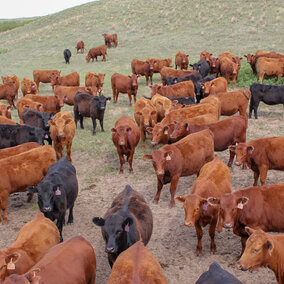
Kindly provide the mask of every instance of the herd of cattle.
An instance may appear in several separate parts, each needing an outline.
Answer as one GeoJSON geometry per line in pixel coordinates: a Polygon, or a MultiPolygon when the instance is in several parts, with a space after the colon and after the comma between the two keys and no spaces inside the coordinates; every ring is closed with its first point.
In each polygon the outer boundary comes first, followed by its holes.
{"type": "MultiPolygon", "coordinates": [[[[202,254],[202,228],[209,224],[210,252],[216,252],[215,231],[233,227],[233,232],[241,238],[242,250],[239,265],[240,269],[249,269],[258,266],[267,266],[275,272],[278,283],[284,283],[283,255],[284,235],[271,235],[264,232],[283,232],[284,183],[266,186],[266,177],[269,169],[284,171],[284,137],[268,137],[246,141],[248,122],[247,108],[250,100],[249,117],[254,113],[257,119],[257,109],[260,101],[269,104],[284,104],[284,86],[273,86],[254,83],[247,89],[227,91],[232,79],[234,89],[243,59],[227,51],[215,58],[206,50],[200,53],[200,61],[189,65],[188,56],[182,52],[176,53],[174,70],[171,58],[165,59],[148,58],[144,61],[133,58],[131,64],[132,76],[115,73],[111,77],[111,85],[113,92],[113,103],[118,103],[118,93],[128,94],[130,106],[134,96],[134,118],[124,115],[119,118],[111,130],[113,143],[116,147],[120,162],[119,173],[123,173],[126,156],[130,172],[133,172],[133,160],[135,149],[141,139],[142,149],[146,149],[146,138],[150,137],[152,147],[158,144],[164,145],[143,157],[152,161],[157,177],[157,192],[153,202],[158,203],[163,185],[170,183],[170,208],[178,201],[183,204],[185,212],[184,226],[195,226],[197,237],[196,255],[202,254]],[[236,156],[235,165],[253,170],[254,186],[232,192],[230,169],[236,156]],[[190,193],[185,196],[175,196],[179,178],[197,174],[190,193]],[[145,76],[147,86],[150,78],[151,97],[142,97],[136,101],[140,76],[145,76]],[[230,154],[227,166],[215,155],[214,151],[223,151],[228,149],[230,154]],[[162,85],[152,84],[153,73],[160,73],[162,85]],[[221,115],[230,117],[220,120],[221,115]],[[259,177],[262,186],[257,186],[259,177]],[[194,68],[188,71],[188,65],[194,68]]],[[[8,223],[7,209],[9,194],[28,190],[28,201],[37,193],[40,212],[20,230],[16,239],[10,247],[0,250],[0,283],[71,283],[94,283],[96,275],[96,257],[91,244],[82,237],[74,237],[64,242],[62,234],[67,209],[69,209],[68,223],[73,223],[73,209],[78,193],[78,182],[71,156],[72,141],[75,135],[78,119],[82,129],[84,117],[92,117],[94,136],[96,132],[96,120],[99,120],[102,132],[106,102],[112,99],[102,95],[105,74],[88,72],[85,77],[85,86],[80,88],[80,75],[76,72],[61,76],[59,70],[33,70],[33,79],[23,78],[21,83],[16,75],[2,77],[3,82],[0,86],[0,99],[7,99],[9,106],[0,103],[0,158],[1,174],[0,203],[2,224],[8,223]],[[39,83],[51,83],[54,96],[39,95],[39,83]],[[11,120],[11,108],[17,108],[20,123],[11,120]],[[74,117],[68,112],[60,110],[65,104],[74,106],[74,117]],[[62,266],[66,258],[73,258],[72,267],[62,266]],[[18,90],[20,86],[23,96],[18,99],[18,90]],[[63,158],[63,150],[66,145],[67,153],[63,158]],[[44,139],[50,144],[44,146],[44,139]]],[[[143,196],[128,186],[117,196],[103,217],[93,217],[93,223],[101,227],[112,272],[108,283],[139,283],[163,283],[167,283],[159,263],[145,247],[150,240],[153,228],[153,218],[152,213],[143,196]]],[[[284,75],[284,54],[259,51],[254,55],[244,55],[261,82],[264,75],[280,77],[284,75]]],[[[201,276],[197,283],[242,283],[214,262],[208,271],[201,276]]],[[[106,60],[106,48],[118,45],[117,35],[104,34],[105,45],[90,49],[86,57],[87,62],[101,56],[106,60]]],[[[84,54],[85,43],[81,40],[75,47],[84,54]]],[[[70,63],[71,52],[64,50],[65,63],[70,63]]]]}

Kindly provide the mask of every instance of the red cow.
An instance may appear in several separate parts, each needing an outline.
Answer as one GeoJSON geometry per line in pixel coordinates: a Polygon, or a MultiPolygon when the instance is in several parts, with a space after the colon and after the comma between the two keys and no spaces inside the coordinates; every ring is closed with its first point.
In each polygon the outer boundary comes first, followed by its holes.
{"type": "Polygon", "coordinates": [[[214,79],[211,81],[206,82],[204,83],[200,83],[200,84],[203,88],[203,96],[206,97],[212,94],[216,94],[220,92],[227,92],[227,81],[225,78],[221,77],[214,79]]]}
{"type": "Polygon", "coordinates": [[[36,83],[30,79],[25,77],[25,78],[22,79],[21,84],[21,90],[24,97],[27,94],[36,94],[38,91],[36,83]]]}
{"type": "Polygon", "coordinates": [[[151,86],[152,84],[152,78],[154,71],[154,63],[153,63],[150,61],[144,61],[136,59],[133,59],[131,63],[132,73],[137,75],[144,76],[145,76],[146,80],[146,85],[148,85],[149,81],[149,77],[151,81],[151,86]]]}
{"type": "MultiPolygon", "coordinates": [[[[59,112],[64,105],[65,104],[60,103],[59,99],[57,97],[53,96],[40,96],[29,94],[25,96],[25,99],[28,99],[38,103],[42,106],[44,111],[50,113],[55,112],[55,113],[59,112]]],[[[40,111],[40,105],[37,110],[40,111]]],[[[23,99],[22,97],[21,100],[23,99]]]]}
{"type": "Polygon", "coordinates": [[[0,100],[7,100],[11,107],[12,109],[12,107],[16,108],[14,101],[18,94],[18,90],[15,84],[10,82],[11,83],[0,84],[0,100]]]}
{"type": "Polygon", "coordinates": [[[82,54],[83,52],[84,54],[85,45],[83,41],[78,41],[75,48],[77,49],[77,54],[79,51],[80,49],[82,54]]]}
{"type": "Polygon", "coordinates": [[[104,38],[105,44],[107,46],[109,47],[107,48],[111,48],[111,44],[113,43],[116,48],[118,45],[118,41],[117,34],[102,34],[104,38]]]}
{"type": "Polygon", "coordinates": [[[102,45],[102,46],[95,47],[90,49],[86,57],[86,61],[88,64],[91,58],[93,63],[95,58],[97,62],[97,57],[99,56],[103,56],[103,57],[102,61],[106,61],[107,50],[107,46],[106,45],[102,45]]]}
{"type": "Polygon", "coordinates": [[[1,149],[0,150],[0,159],[2,159],[19,154],[21,153],[41,146],[39,143],[35,142],[28,142],[19,145],[7,148],[1,149]]]}
{"type": "Polygon", "coordinates": [[[61,71],[55,70],[34,70],[33,73],[34,82],[36,83],[38,91],[39,89],[39,84],[40,82],[45,83],[50,83],[50,76],[54,75],[59,76],[61,71]]]}
{"type": "Polygon", "coordinates": [[[226,77],[226,79],[229,86],[230,84],[230,79],[232,79],[233,83],[233,88],[235,88],[235,82],[237,78],[239,69],[239,65],[235,63],[230,59],[227,57],[222,57],[220,60],[220,74],[226,77]]]}
{"type": "Polygon", "coordinates": [[[59,76],[54,74],[50,75],[50,81],[53,89],[55,85],[68,86],[80,86],[80,76],[78,72],[73,72],[64,76],[59,76]]]}
{"type": "Polygon", "coordinates": [[[213,54],[207,51],[208,50],[203,50],[200,55],[200,60],[204,59],[204,61],[205,59],[210,66],[210,58],[212,55],[213,54]]]}
{"type": "Polygon", "coordinates": [[[177,52],[177,53],[175,57],[175,66],[176,70],[178,65],[182,71],[184,69],[186,70],[188,69],[188,65],[189,63],[188,59],[189,55],[187,55],[183,52],[179,52],[181,51],[177,52]]]}
{"type": "Polygon", "coordinates": [[[10,119],[12,118],[11,115],[11,106],[7,106],[6,104],[2,103],[0,103],[0,115],[10,119]]]}

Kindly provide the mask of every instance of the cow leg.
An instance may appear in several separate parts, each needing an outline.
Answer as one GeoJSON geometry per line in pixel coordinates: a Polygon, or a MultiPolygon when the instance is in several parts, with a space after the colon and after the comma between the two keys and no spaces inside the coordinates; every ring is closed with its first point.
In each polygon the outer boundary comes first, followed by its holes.
{"type": "Polygon", "coordinates": [[[100,123],[102,133],[103,132],[104,132],[103,122],[103,118],[102,117],[99,121],[100,123]]]}
{"type": "Polygon", "coordinates": [[[69,214],[67,224],[73,224],[73,206],[71,206],[69,210],[69,214]]]}
{"type": "Polygon", "coordinates": [[[265,185],[266,185],[266,181],[268,169],[268,166],[264,164],[260,166],[259,167],[260,177],[260,181],[262,186],[265,185]]]}
{"type": "Polygon", "coordinates": [[[27,193],[28,199],[27,197],[27,202],[30,202],[32,199],[34,194],[30,192],[27,193]]]}
{"type": "Polygon", "coordinates": [[[258,113],[257,115],[258,108],[260,101],[258,100],[254,100],[254,102],[253,106],[255,119],[258,119],[258,113]]]}
{"type": "Polygon", "coordinates": [[[69,141],[66,146],[67,150],[67,155],[66,156],[67,160],[68,160],[72,163],[71,153],[72,141],[72,139],[70,143],[69,141]]]}
{"type": "Polygon", "coordinates": [[[232,167],[233,159],[234,161],[235,152],[230,150],[229,149],[230,156],[229,160],[227,165],[229,166],[227,167],[232,167]]]}
{"type": "Polygon", "coordinates": [[[83,120],[83,116],[81,115],[79,115],[80,125],[81,129],[84,129],[83,120]]]}
{"type": "Polygon", "coordinates": [[[174,200],[176,190],[178,183],[180,175],[179,177],[179,175],[177,176],[172,177],[171,182],[170,191],[171,197],[170,206],[171,208],[175,206],[175,198],[174,200]]]}
{"type": "MultiPolygon", "coordinates": [[[[0,208],[2,209],[3,213],[3,224],[8,224],[7,207],[8,209],[8,199],[9,195],[7,190],[1,190],[0,195],[0,208]]],[[[1,210],[0,212],[0,223],[1,221],[1,210]]]]}
{"type": "Polygon", "coordinates": [[[129,106],[132,106],[132,103],[131,100],[132,102],[131,91],[128,92],[129,102],[129,106]]]}
{"type": "Polygon", "coordinates": [[[201,227],[199,223],[195,223],[195,228],[197,236],[198,241],[197,244],[196,251],[196,255],[199,256],[202,252],[202,240],[203,232],[201,227]]]}
{"type": "Polygon", "coordinates": [[[116,92],[115,103],[119,102],[118,101],[118,98],[119,92],[117,89],[116,92]]]}
{"type": "Polygon", "coordinates": [[[257,170],[258,171],[254,171],[254,181],[253,186],[257,186],[258,182],[259,175],[259,171],[257,170]]]}
{"type": "Polygon", "coordinates": [[[63,242],[62,232],[63,226],[64,221],[65,223],[65,212],[64,210],[64,214],[61,213],[58,218],[56,225],[59,231],[60,235],[60,242],[63,242]]]}
{"type": "Polygon", "coordinates": [[[163,185],[163,184],[159,179],[157,176],[157,192],[153,202],[156,204],[158,203],[160,196],[163,185]]]}
{"type": "Polygon", "coordinates": [[[148,86],[149,80],[148,74],[147,76],[145,73],[146,83],[147,87],[148,86]]]}
{"type": "Polygon", "coordinates": [[[120,169],[119,173],[122,174],[123,172],[123,168],[125,161],[123,154],[120,152],[118,148],[117,147],[118,156],[119,154],[120,164],[120,169]]]}
{"type": "Polygon", "coordinates": [[[140,135],[142,142],[142,149],[145,150],[145,144],[146,138],[146,134],[143,128],[143,126],[141,126],[140,131],[140,135]]]}
{"type": "Polygon", "coordinates": [[[209,235],[211,239],[210,249],[212,253],[215,253],[216,251],[215,234],[216,227],[218,218],[218,214],[217,216],[213,218],[212,222],[210,224],[209,231],[209,235]]]}
{"type": "Polygon", "coordinates": [[[94,117],[92,117],[93,127],[93,135],[97,134],[96,133],[96,118],[94,117]]]}
{"type": "Polygon", "coordinates": [[[133,146],[133,149],[131,149],[130,153],[127,160],[128,160],[129,166],[129,172],[133,172],[133,170],[132,163],[135,149],[133,146]]]}
{"type": "Polygon", "coordinates": [[[54,147],[56,154],[57,160],[60,160],[62,156],[63,156],[62,151],[63,150],[60,143],[56,142],[58,143],[54,143],[54,147]]]}

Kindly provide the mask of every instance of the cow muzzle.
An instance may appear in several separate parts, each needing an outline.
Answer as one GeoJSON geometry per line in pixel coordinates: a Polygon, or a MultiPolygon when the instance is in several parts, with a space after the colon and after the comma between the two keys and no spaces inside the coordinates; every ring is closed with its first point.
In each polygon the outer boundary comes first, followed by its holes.
{"type": "Polygon", "coordinates": [[[184,221],[184,225],[187,226],[192,227],[193,225],[194,227],[193,222],[189,221],[184,221]]]}
{"type": "Polygon", "coordinates": [[[51,207],[50,206],[48,207],[43,207],[43,210],[42,208],[43,212],[51,212],[51,207]]]}
{"type": "Polygon", "coordinates": [[[159,143],[155,141],[151,141],[151,145],[153,145],[153,146],[158,144],[159,143]]]}
{"type": "Polygon", "coordinates": [[[105,250],[106,253],[114,253],[115,251],[114,247],[106,247],[105,250]]]}
{"type": "Polygon", "coordinates": [[[242,264],[239,262],[238,261],[237,267],[239,270],[246,271],[249,269],[247,268],[242,264]]]}
{"type": "Polygon", "coordinates": [[[223,227],[227,229],[231,229],[233,226],[233,224],[231,223],[223,223],[223,227]]]}
{"type": "Polygon", "coordinates": [[[65,136],[64,132],[62,132],[58,134],[59,137],[64,138],[65,136]]]}
{"type": "Polygon", "coordinates": [[[235,162],[236,167],[237,166],[241,166],[242,164],[242,162],[236,161],[235,162]]]}

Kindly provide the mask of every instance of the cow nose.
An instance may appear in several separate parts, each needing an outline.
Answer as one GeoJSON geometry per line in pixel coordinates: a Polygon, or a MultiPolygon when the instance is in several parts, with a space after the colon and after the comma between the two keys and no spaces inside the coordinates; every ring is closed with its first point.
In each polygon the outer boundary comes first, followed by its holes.
{"type": "Polygon", "coordinates": [[[235,163],[238,167],[239,166],[243,163],[236,161],[235,161],[235,163]]]}
{"type": "Polygon", "coordinates": [[[249,270],[243,266],[239,261],[237,264],[237,269],[244,271],[245,271],[249,270]]]}
{"type": "Polygon", "coordinates": [[[188,221],[185,221],[184,224],[186,226],[193,226],[192,222],[188,221]]]}
{"type": "Polygon", "coordinates": [[[223,226],[224,228],[228,228],[229,229],[233,227],[232,223],[224,223],[223,226]]]}
{"type": "Polygon", "coordinates": [[[119,142],[119,146],[120,145],[122,146],[126,144],[123,142],[119,142]]]}
{"type": "Polygon", "coordinates": [[[155,141],[151,141],[151,145],[156,145],[159,144],[155,141]]]}
{"type": "Polygon", "coordinates": [[[51,207],[50,206],[48,207],[43,207],[43,211],[46,212],[50,212],[51,211],[51,207]]]}
{"type": "Polygon", "coordinates": [[[145,124],[147,123],[144,123],[144,127],[146,128],[149,127],[149,123],[145,124]]]}
{"type": "Polygon", "coordinates": [[[157,171],[157,175],[159,175],[163,176],[164,175],[164,171],[157,171]]]}
{"type": "Polygon", "coordinates": [[[62,133],[59,133],[59,137],[60,137],[64,138],[65,136],[64,132],[60,132],[62,133]]]}
{"type": "Polygon", "coordinates": [[[108,246],[105,250],[106,253],[114,253],[114,248],[113,247],[109,247],[108,249],[108,246]]]}

